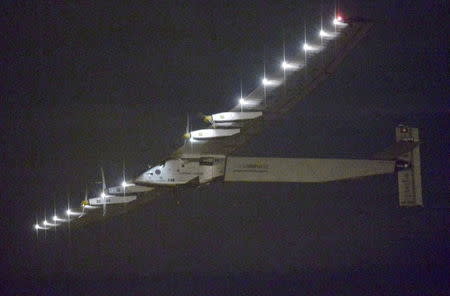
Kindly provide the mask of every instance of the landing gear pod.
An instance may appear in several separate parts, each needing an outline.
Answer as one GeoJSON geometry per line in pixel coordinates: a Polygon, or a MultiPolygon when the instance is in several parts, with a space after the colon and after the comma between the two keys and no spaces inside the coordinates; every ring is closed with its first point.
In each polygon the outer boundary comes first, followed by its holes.
{"type": "Polygon", "coordinates": [[[136,195],[124,196],[120,196],[106,195],[108,196],[89,199],[89,205],[94,206],[100,205],[119,204],[123,204],[131,202],[135,200],[136,200],[137,196],[136,195]]]}
{"type": "Polygon", "coordinates": [[[221,112],[223,113],[219,113],[204,117],[204,121],[213,123],[220,122],[230,122],[241,121],[250,120],[258,118],[262,116],[262,112],[221,112]]]}

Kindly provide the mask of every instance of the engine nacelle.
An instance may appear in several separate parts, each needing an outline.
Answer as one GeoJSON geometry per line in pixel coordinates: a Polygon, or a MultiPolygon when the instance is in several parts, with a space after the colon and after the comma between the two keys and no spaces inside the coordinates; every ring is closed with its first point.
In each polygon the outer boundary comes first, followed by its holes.
{"type": "Polygon", "coordinates": [[[227,122],[241,121],[246,120],[250,120],[258,118],[262,116],[262,112],[221,112],[223,113],[219,113],[208,116],[205,116],[204,120],[208,122],[214,123],[227,122]]]}
{"type": "Polygon", "coordinates": [[[139,193],[148,192],[153,190],[153,188],[144,186],[137,185],[132,183],[124,183],[123,185],[111,187],[107,189],[108,194],[115,195],[132,194],[139,193]]]}
{"type": "Polygon", "coordinates": [[[240,129],[202,129],[200,130],[192,131],[188,133],[186,133],[184,137],[187,139],[194,140],[205,140],[217,138],[229,137],[237,134],[240,133],[240,129]]]}

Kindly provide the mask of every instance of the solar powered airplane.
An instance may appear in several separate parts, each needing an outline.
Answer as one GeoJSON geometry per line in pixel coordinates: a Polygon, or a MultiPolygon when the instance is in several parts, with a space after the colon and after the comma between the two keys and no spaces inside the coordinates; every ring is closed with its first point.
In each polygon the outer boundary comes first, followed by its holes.
{"type": "Polygon", "coordinates": [[[312,42],[304,41],[297,55],[288,61],[284,56],[279,70],[269,75],[264,74],[261,79],[261,85],[246,96],[241,95],[238,104],[229,111],[203,116],[203,121],[208,125],[204,129],[191,130],[188,116],[183,145],[158,165],[149,168],[132,181],[124,180],[121,185],[107,188],[102,170],[102,191],[98,197],[88,198],[87,194],[79,209],[68,208],[63,215],[54,215],[51,223],[47,219],[34,225],[36,231],[49,229],[68,222],[82,224],[91,222],[101,217],[114,215],[123,211],[108,211],[116,205],[125,204],[137,207],[167,192],[167,188],[181,189],[217,181],[228,182],[327,182],[358,178],[384,174],[396,174],[398,179],[399,199],[400,206],[423,206],[422,199],[419,141],[418,129],[402,125],[397,126],[395,130],[395,143],[385,151],[377,154],[370,159],[281,158],[244,157],[234,156],[233,152],[244,145],[261,132],[267,120],[279,118],[288,112],[331,74],[350,51],[366,34],[372,25],[370,21],[359,19],[344,19],[337,15],[330,23],[328,28],[321,28],[312,42]]]}

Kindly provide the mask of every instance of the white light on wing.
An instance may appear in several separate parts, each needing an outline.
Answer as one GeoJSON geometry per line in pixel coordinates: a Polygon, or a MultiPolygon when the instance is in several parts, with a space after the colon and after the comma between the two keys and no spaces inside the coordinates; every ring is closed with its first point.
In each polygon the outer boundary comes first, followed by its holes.
{"type": "Polygon", "coordinates": [[[66,215],[69,216],[78,216],[82,215],[82,213],[71,211],[73,210],[69,209],[66,211],[66,215]]]}
{"type": "Polygon", "coordinates": [[[280,83],[276,80],[267,79],[265,76],[263,79],[262,77],[262,81],[261,79],[263,85],[266,86],[275,86],[279,84],[280,83]]]}
{"type": "Polygon", "coordinates": [[[34,228],[36,231],[39,230],[47,230],[50,228],[41,226],[39,224],[35,224],[34,227],[34,228]]]}
{"type": "Polygon", "coordinates": [[[64,222],[68,220],[60,218],[56,215],[55,214],[52,218],[53,221],[58,222],[64,222]]]}
{"type": "Polygon", "coordinates": [[[305,42],[303,45],[303,49],[305,52],[306,53],[314,53],[319,51],[323,49],[323,46],[312,45],[305,42]]]}
{"type": "Polygon", "coordinates": [[[342,26],[347,26],[347,24],[343,22],[343,20],[341,16],[337,16],[333,21],[333,23],[335,26],[339,26],[344,27],[342,26]]]}
{"type": "Polygon", "coordinates": [[[334,37],[334,34],[332,34],[323,30],[322,28],[319,33],[319,36],[325,38],[329,38],[334,37]]]}
{"type": "Polygon", "coordinates": [[[58,226],[58,224],[48,222],[47,220],[44,220],[43,223],[44,226],[48,226],[53,227],[58,226]]]}
{"type": "Polygon", "coordinates": [[[299,66],[297,64],[289,63],[285,61],[283,61],[281,65],[281,67],[285,70],[295,70],[299,68],[299,66]]]}
{"type": "Polygon", "coordinates": [[[250,107],[253,106],[258,105],[259,101],[251,98],[246,98],[240,97],[238,100],[239,104],[241,107],[246,106],[250,107]]]}
{"type": "Polygon", "coordinates": [[[309,51],[314,50],[314,47],[313,47],[307,43],[304,43],[303,48],[304,51],[309,51]]]}

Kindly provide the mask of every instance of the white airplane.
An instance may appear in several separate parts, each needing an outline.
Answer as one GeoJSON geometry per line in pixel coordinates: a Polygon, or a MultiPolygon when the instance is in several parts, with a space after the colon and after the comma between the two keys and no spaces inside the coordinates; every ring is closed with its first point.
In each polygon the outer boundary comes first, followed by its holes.
{"type": "Polygon", "coordinates": [[[74,223],[100,213],[107,215],[107,208],[123,204],[138,205],[149,196],[158,196],[163,187],[172,187],[197,186],[215,181],[232,182],[326,182],[365,177],[382,174],[397,174],[398,180],[400,206],[422,206],[420,167],[419,136],[418,129],[401,125],[396,128],[396,143],[386,151],[375,155],[373,159],[339,159],[239,157],[230,155],[264,130],[264,122],[269,118],[279,118],[291,110],[299,101],[303,99],[336,69],[336,67],[369,30],[372,23],[360,20],[346,20],[338,16],[331,22],[333,29],[321,28],[317,35],[317,40],[304,41],[302,49],[289,61],[284,57],[279,70],[269,76],[264,75],[260,85],[246,97],[241,96],[235,107],[228,111],[204,116],[203,121],[210,125],[205,129],[191,130],[188,116],[183,145],[168,158],[159,164],[148,169],[130,182],[125,181],[125,174],[121,185],[107,188],[102,169],[102,190],[99,196],[92,198],[85,196],[81,209],[67,209],[65,219],[55,215],[52,223],[45,220],[43,224],[35,224],[36,231],[59,226],[63,221],[74,223]],[[326,45],[335,39],[340,39],[331,48],[326,45]],[[287,90],[279,86],[286,83],[287,90]],[[313,58],[320,53],[321,59],[313,58]]]}

